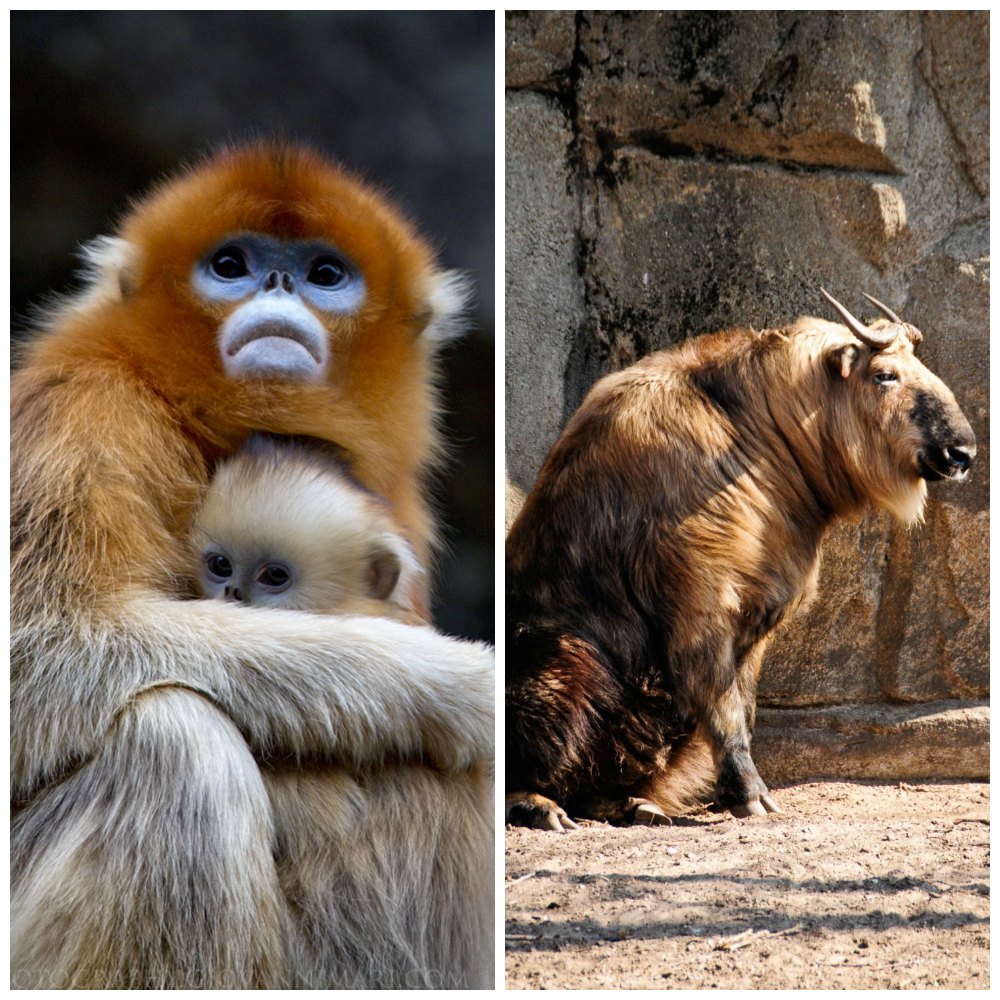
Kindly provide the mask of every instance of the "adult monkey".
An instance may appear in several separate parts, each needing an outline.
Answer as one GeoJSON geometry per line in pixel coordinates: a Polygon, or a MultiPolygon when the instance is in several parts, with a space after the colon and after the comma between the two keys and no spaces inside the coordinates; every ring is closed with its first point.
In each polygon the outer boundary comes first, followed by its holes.
{"type": "MultiPolygon", "coordinates": [[[[224,153],[138,204],[115,237],[90,250],[91,281],[84,293],[55,310],[12,381],[12,977],[18,987],[225,988],[301,985],[301,941],[275,868],[273,816],[259,762],[289,761],[322,787],[327,761],[363,770],[417,760],[443,776],[482,766],[492,757],[492,651],[385,619],[328,617],[181,598],[189,523],[214,467],[254,430],[312,436],[341,446],[361,483],[390,500],[421,560],[434,537],[421,481],[438,448],[432,375],[434,346],[451,330],[463,296],[406,223],[369,191],[308,151],[265,144],[224,153]]],[[[384,981],[405,976],[400,961],[375,965],[384,981]]],[[[483,971],[441,970],[460,980],[482,978],[483,971]]],[[[348,984],[350,969],[326,970],[348,984]]]]}

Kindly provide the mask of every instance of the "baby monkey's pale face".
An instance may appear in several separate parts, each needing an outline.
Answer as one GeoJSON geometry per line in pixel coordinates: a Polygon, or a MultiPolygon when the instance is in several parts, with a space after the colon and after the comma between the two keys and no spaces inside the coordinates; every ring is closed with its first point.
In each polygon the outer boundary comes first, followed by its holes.
{"type": "Polygon", "coordinates": [[[201,555],[201,585],[204,596],[212,598],[227,599],[251,605],[295,606],[295,588],[298,575],[288,561],[263,557],[242,559],[215,546],[209,546],[201,555]]]}
{"type": "Polygon", "coordinates": [[[364,490],[333,466],[307,451],[255,436],[246,448],[220,466],[195,520],[191,538],[197,558],[196,581],[202,597],[234,601],[249,606],[327,613],[371,614],[422,618],[426,613],[416,607],[423,571],[383,501],[364,490]]]}
{"type": "Polygon", "coordinates": [[[355,599],[388,600],[394,595],[403,568],[397,553],[377,545],[359,545],[338,554],[317,552],[312,559],[298,563],[290,556],[275,556],[252,550],[246,551],[212,542],[202,551],[200,561],[200,588],[203,596],[233,601],[251,606],[272,607],[328,613],[347,610],[355,599]]]}

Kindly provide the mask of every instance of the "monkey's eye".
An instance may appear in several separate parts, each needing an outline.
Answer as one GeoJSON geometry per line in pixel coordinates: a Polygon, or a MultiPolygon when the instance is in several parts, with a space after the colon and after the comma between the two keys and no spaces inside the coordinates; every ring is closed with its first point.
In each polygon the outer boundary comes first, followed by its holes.
{"type": "Polygon", "coordinates": [[[325,255],[317,258],[312,264],[307,277],[309,282],[318,286],[328,288],[337,287],[347,279],[348,275],[347,269],[343,263],[334,256],[325,255]]]}
{"type": "Polygon", "coordinates": [[[203,558],[203,562],[208,573],[212,578],[218,582],[228,580],[232,575],[233,570],[230,562],[226,556],[220,553],[209,552],[203,558]]]}
{"type": "Polygon", "coordinates": [[[212,270],[217,276],[227,280],[231,280],[246,276],[248,272],[246,257],[242,250],[235,246],[226,246],[215,253],[212,258],[210,264],[212,270]]]}
{"type": "Polygon", "coordinates": [[[887,386],[892,384],[898,382],[898,376],[896,372],[890,371],[881,371],[874,374],[873,379],[877,385],[887,386]]]}
{"type": "Polygon", "coordinates": [[[260,569],[255,578],[255,582],[267,589],[275,592],[285,590],[291,582],[291,576],[287,568],[279,564],[266,564],[260,569]]]}

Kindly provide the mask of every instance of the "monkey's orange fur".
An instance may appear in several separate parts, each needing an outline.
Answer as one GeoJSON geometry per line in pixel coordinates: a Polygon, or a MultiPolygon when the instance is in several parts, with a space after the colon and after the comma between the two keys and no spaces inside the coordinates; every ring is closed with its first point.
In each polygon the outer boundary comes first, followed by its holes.
{"type": "MultiPolygon", "coordinates": [[[[423,476],[438,454],[431,363],[434,340],[419,335],[433,318],[428,303],[439,277],[428,249],[404,219],[359,182],[307,151],[266,145],[226,153],[177,181],[165,184],[136,206],[121,226],[120,237],[132,248],[121,278],[126,295],[109,295],[95,308],[70,311],[25,355],[30,379],[44,381],[52,377],[128,378],[138,394],[150,393],[161,402],[196,450],[209,461],[238,447],[249,429],[310,435],[339,443],[352,457],[357,478],[393,504],[423,560],[434,532],[421,489],[423,476]],[[328,380],[322,386],[227,380],[213,344],[225,310],[195,297],[190,284],[191,265],[208,247],[236,231],[257,231],[288,239],[324,238],[339,248],[364,272],[368,293],[359,314],[328,319],[332,357],[328,380]]],[[[96,393],[77,410],[80,426],[97,427],[105,420],[100,411],[113,402],[96,393]]],[[[111,498],[116,519],[121,506],[111,498]]]]}

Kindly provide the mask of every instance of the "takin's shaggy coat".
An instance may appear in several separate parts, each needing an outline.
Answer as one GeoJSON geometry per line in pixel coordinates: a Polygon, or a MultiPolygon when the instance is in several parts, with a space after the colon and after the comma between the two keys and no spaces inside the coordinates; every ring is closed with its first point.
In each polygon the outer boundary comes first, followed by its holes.
{"type": "Polygon", "coordinates": [[[778,811],[749,754],[762,654],[774,631],[815,589],[822,538],[833,521],[875,505],[909,524],[921,519],[927,480],[964,478],[975,451],[974,433],[948,388],[914,356],[921,334],[876,302],[890,318],[866,327],[835,302],[848,327],[807,317],[782,330],[731,332],[700,337],[606,377],[594,386],[553,448],[507,539],[506,758],[508,821],[554,829],[572,828],[571,816],[654,822],[681,811],[714,788],[714,803],[740,816],[778,811]]]}

